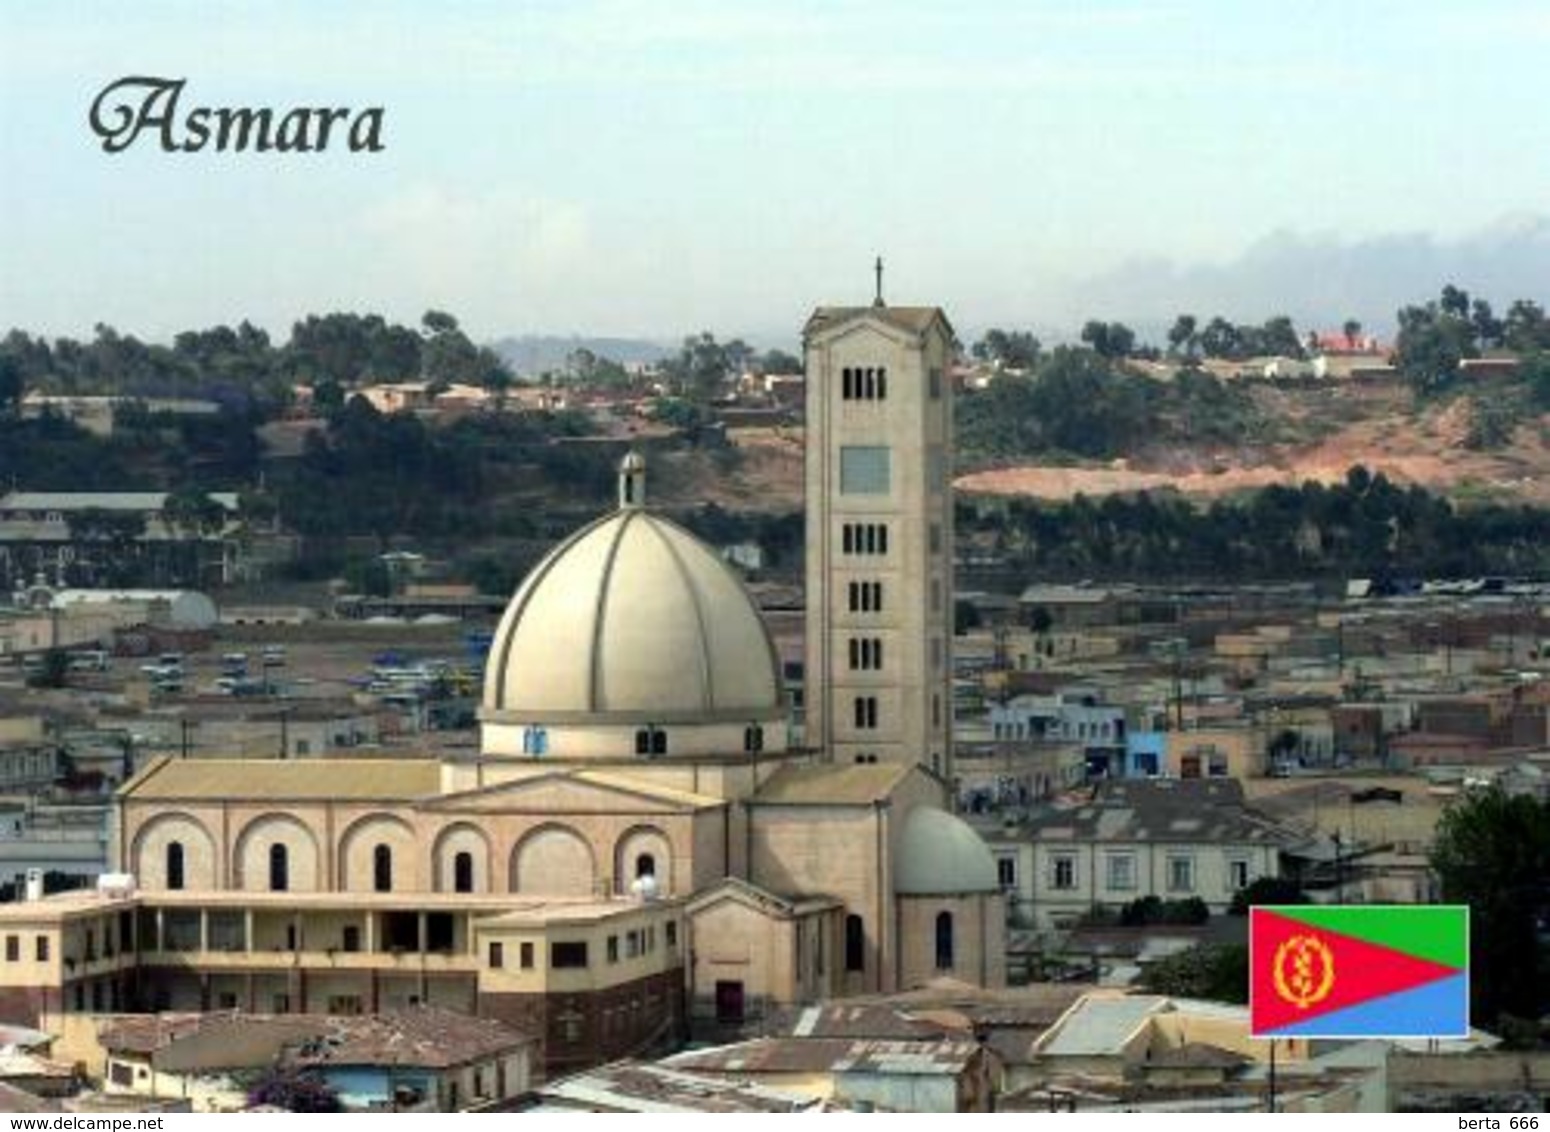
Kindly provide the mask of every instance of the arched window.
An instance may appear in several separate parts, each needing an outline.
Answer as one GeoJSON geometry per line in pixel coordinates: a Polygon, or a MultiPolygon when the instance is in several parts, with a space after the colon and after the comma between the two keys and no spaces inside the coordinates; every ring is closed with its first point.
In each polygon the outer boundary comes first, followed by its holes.
{"type": "Polygon", "coordinates": [[[373,850],[373,886],[375,891],[382,892],[388,892],[392,890],[392,855],[390,847],[385,844],[378,844],[373,850]]]}
{"type": "Polygon", "coordinates": [[[166,846],[166,859],[165,863],[166,887],[170,890],[182,890],[185,886],[185,854],[184,847],[181,842],[173,841],[166,846]]]}
{"type": "Polygon", "coordinates": [[[940,970],[951,970],[954,966],[954,926],[952,913],[944,911],[937,915],[935,923],[935,938],[936,968],[940,970]]]}
{"type": "Polygon", "coordinates": [[[860,972],[865,970],[865,941],[864,924],[861,916],[852,914],[845,918],[845,970],[849,972],[860,972]]]}
{"type": "Polygon", "coordinates": [[[635,875],[637,879],[643,877],[655,877],[656,869],[654,856],[649,853],[642,853],[637,856],[635,864],[635,875]]]}
{"type": "Polygon", "coordinates": [[[274,891],[287,891],[289,886],[288,867],[288,848],[283,844],[277,843],[270,846],[269,855],[269,890],[274,891]]]}
{"type": "Polygon", "coordinates": [[[473,857],[470,852],[464,851],[456,854],[453,861],[454,885],[454,891],[458,893],[471,893],[473,889],[473,857]]]}

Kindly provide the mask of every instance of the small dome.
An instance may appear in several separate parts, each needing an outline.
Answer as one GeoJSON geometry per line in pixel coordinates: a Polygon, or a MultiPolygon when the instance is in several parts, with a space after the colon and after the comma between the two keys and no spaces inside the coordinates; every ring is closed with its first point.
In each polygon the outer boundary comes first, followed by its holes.
{"type": "Polygon", "coordinates": [[[1001,891],[995,860],[980,836],[964,821],[942,810],[920,805],[909,813],[905,823],[895,864],[895,892],[900,895],[952,895],[1001,891]]]}
{"type": "Polygon", "coordinates": [[[486,667],[482,717],[487,721],[568,724],[668,724],[767,720],[785,715],[777,655],[757,607],[732,571],[712,550],[678,525],[629,504],[571,536],[533,569],[510,602],[494,636],[486,667]]]}

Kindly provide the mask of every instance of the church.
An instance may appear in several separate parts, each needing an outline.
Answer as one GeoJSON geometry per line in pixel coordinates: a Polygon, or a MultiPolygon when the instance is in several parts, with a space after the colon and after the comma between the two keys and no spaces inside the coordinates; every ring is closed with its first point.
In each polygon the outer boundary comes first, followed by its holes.
{"type": "Polygon", "coordinates": [[[509,1021],[541,1037],[550,1075],[705,1032],[727,1032],[778,1006],[908,988],[941,976],[994,987],[1004,982],[1005,908],[992,856],[975,831],[951,814],[952,561],[950,326],[938,308],[873,306],[817,309],[806,325],[806,727],[794,728],[769,630],[739,579],[711,548],[650,508],[650,467],[637,452],[621,461],[616,506],[563,541],[526,576],[501,617],[487,660],[477,756],[297,761],[157,760],[120,790],[112,849],[124,884],[0,908],[0,1020],[47,1027],[56,1016],[124,1009],[355,1013],[426,1002],[509,1021]]]}

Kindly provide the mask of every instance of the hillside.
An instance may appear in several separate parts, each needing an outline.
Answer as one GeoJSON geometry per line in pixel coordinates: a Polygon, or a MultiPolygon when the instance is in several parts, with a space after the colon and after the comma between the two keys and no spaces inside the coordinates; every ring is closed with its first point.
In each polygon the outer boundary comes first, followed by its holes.
{"type": "Polygon", "coordinates": [[[1309,480],[1326,484],[1341,481],[1350,467],[1359,463],[1401,485],[1415,484],[1462,501],[1485,499],[1550,506],[1550,417],[1528,415],[1519,420],[1506,443],[1486,449],[1470,446],[1478,405],[1516,396],[1516,390],[1497,381],[1433,404],[1419,404],[1395,381],[1359,385],[1258,386],[1250,393],[1262,414],[1288,425],[1292,439],[1277,443],[1141,443],[1116,460],[1057,464],[1047,461],[1003,461],[994,466],[969,469],[955,481],[960,492],[1065,500],[1076,496],[1166,490],[1213,498],[1274,484],[1297,485],[1309,480]]]}
{"type": "MultiPolygon", "coordinates": [[[[1517,423],[1509,443],[1486,451],[1468,446],[1475,407],[1468,394],[1420,407],[1398,382],[1377,382],[1360,385],[1309,384],[1295,387],[1257,386],[1248,393],[1284,439],[1233,443],[1142,443],[1114,461],[1011,460],[967,467],[954,483],[959,492],[1056,500],[1142,491],[1174,491],[1208,500],[1274,484],[1297,485],[1309,480],[1326,484],[1343,481],[1350,466],[1360,464],[1400,485],[1417,485],[1460,502],[1488,500],[1550,506],[1550,416],[1528,417],[1517,423]]],[[[802,496],[802,444],[800,428],[734,430],[729,437],[738,455],[734,459],[694,450],[674,453],[657,466],[656,498],[671,507],[710,501],[729,511],[775,512],[800,508],[802,496]]],[[[1488,398],[1510,396],[1512,391],[1486,385],[1476,395],[1488,398]]]]}

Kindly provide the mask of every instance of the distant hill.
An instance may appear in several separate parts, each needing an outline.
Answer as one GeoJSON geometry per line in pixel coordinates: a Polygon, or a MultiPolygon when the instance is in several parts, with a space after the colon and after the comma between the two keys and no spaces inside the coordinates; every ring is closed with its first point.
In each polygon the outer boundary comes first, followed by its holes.
{"type": "Polygon", "coordinates": [[[491,343],[491,347],[521,375],[534,375],[563,368],[568,355],[579,349],[586,349],[599,356],[624,364],[656,362],[673,353],[674,349],[661,343],[642,339],[546,335],[523,335],[503,338],[491,343]]]}

